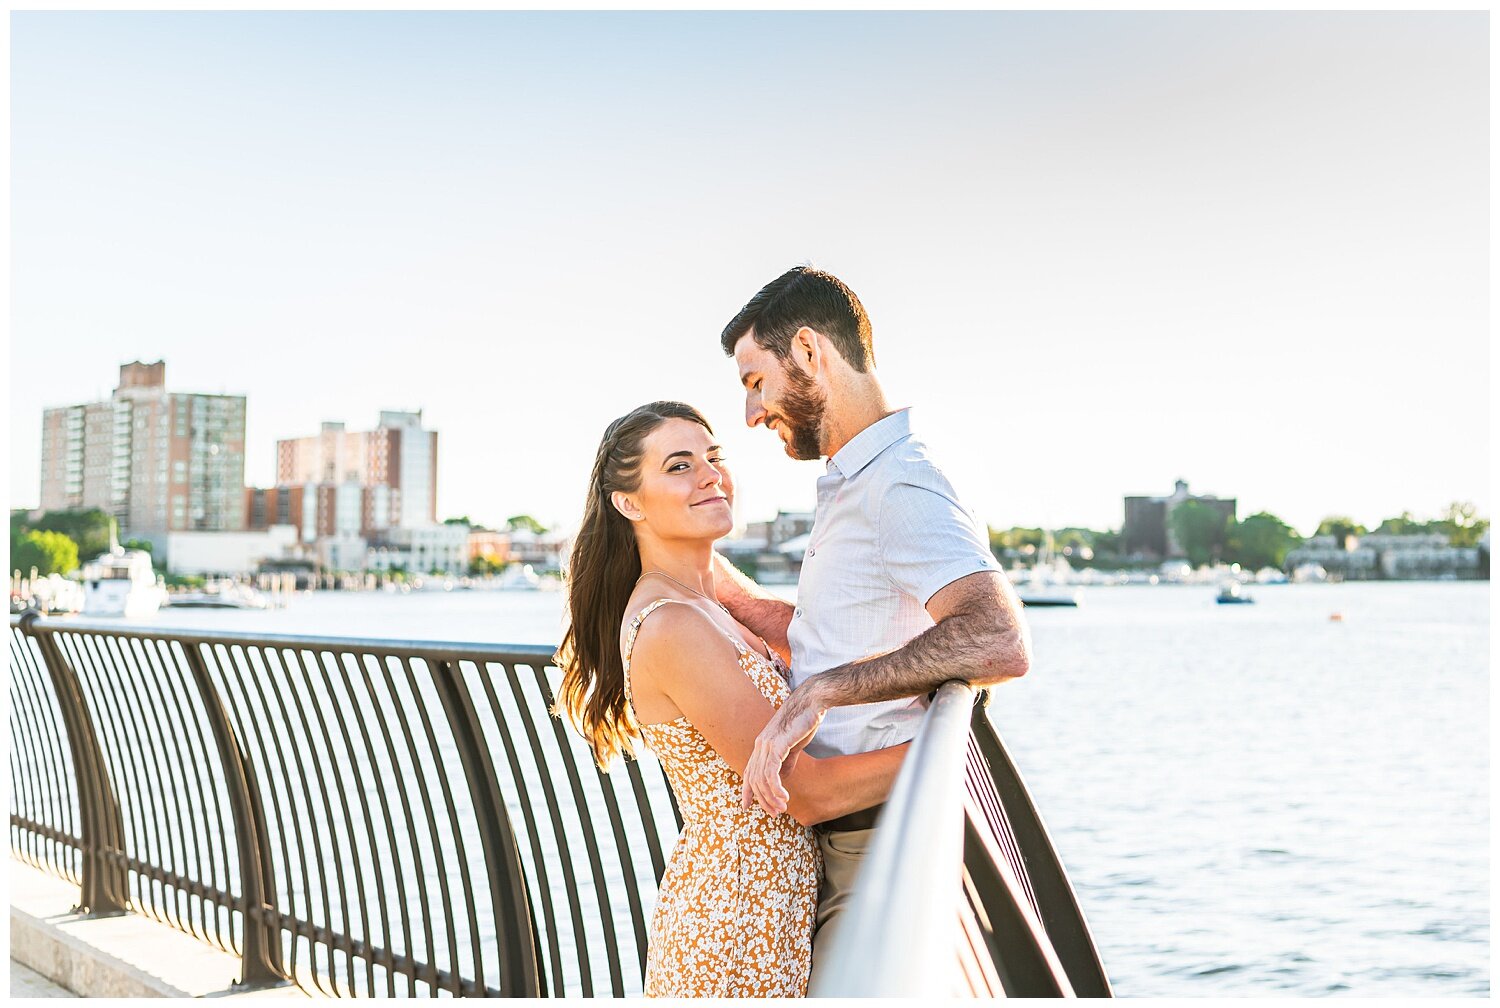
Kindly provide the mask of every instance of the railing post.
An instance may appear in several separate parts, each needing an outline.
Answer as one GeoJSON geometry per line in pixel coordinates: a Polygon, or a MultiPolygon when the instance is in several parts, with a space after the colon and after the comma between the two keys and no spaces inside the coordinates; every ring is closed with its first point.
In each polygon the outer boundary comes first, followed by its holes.
{"type": "Polygon", "coordinates": [[[36,641],[51,679],[63,720],[77,780],[80,814],[82,858],[80,906],[92,916],[114,916],[128,913],[128,871],[114,854],[123,853],[124,829],[120,807],[110,783],[107,768],[77,675],[62,654],[50,630],[39,627],[41,612],[33,608],[22,614],[19,624],[24,634],[36,641]]]}
{"type": "Polygon", "coordinates": [[[454,738],[471,796],[489,880],[502,966],[500,989],[506,996],[541,997],[540,951],[533,923],[534,917],[523,874],[520,851],[498,784],[496,768],[483,736],[470,693],[463,683],[456,663],[448,660],[431,661],[434,683],[454,738]]]}
{"type": "Polygon", "coordinates": [[[280,929],[271,916],[276,910],[268,903],[267,894],[274,892],[272,859],[266,829],[262,795],[254,771],[231,726],[221,698],[212,681],[198,644],[183,644],[182,650],[201,698],[216,745],[227,784],[235,830],[242,889],[241,909],[244,932],[240,988],[274,987],[291,982],[283,964],[280,929]]]}

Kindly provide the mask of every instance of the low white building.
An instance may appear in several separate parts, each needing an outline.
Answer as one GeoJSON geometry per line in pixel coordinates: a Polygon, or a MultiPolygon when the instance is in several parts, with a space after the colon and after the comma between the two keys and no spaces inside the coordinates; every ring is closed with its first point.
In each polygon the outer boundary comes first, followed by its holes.
{"type": "Polygon", "coordinates": [[[1331,535],[1315,536],[1287,554],[1284,565],[1288,570],[1314,563],[1330,573],[1350,580],[1447,578],[1482,576],[1480,548],[1451,546],[1443,534],[1424,534],[1402,535],[1373,533],[1360,536],[1350,536],[1341,544],[1331,535]]]}
{"type": "Polygon", "coordinates": [[[164,563],[167,572],[174,575],[233,576],[254,574],[262,560],[284,559],[298,555],[299,531],[294,525],[274,525],[262,531],[219,532],[211,531],[171,531],[153,535],[153,557],[159,567],[164,563]]]}
{"type": "Polygon", "coordinates": [[[381,540],[368,547],[366,569],[374,571],[386,571],[399,568],[414,573],[445,572],[451,574],[464,574],[468,567],[468,553],[469,525],[456,524],[390,529],[381,540]]]}
{"type": "Polygon", "coordinates": [[[515,562],[531,564],[539,570],[559,570],[571,549],[571,536],[558,530],[548,530],[538,534],[523,528],[510,530],[510,559],[515,562]]]}
{"type": "Polygon", "coordinates": [[[367,540],[357,534],[346,533],[338,535],[323,537],[317,541],[317,551],[319,563],[324,571],[347,572],[361,572],[366,569],[369,557],[369,545],[367,540]]]}

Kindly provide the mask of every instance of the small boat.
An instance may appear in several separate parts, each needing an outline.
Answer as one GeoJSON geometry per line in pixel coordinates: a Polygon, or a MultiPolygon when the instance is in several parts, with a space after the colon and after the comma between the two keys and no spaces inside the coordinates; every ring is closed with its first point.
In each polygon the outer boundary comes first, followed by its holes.
{"type": "Polygon", "coordinates": [[[122,616],[128,619],[153,616],[165,601],[165,592],[153,571],[150,553],[139,550],[116,548],[109,553],[101,555],[83,569],[84,596],[83,614],[87,616],[122,616]]]}
{"type": "Polygon", "coordinates": [[[1068,586],[1067,582],[1071,577],[1071,569],[1064,559],[1053,557],[1050,547],[1050,533],[1048,547],[1041,553],[1038,561],[1026,574],[1024,580],[1015,585],[1015,589],[1024,606],[1029,608],[1046,607],[1078,607],[1080,598],[1079,590],[1068,586]]]}
{"type": "Polygon", "coordinates": [[[1220,604],[1249,604],[1254,602],[1253,598],[1248,592],[1244,591],[1241,585],[1237,582],[1230,582],[1220,586],[1216,601],[1220,604]]]}
{"type": "Polygon", "coordinates": [[[1046,607],[1078,607],[1080,592],[1076,589],[1068,589],[1061,586],[1049,589],[1024,585],[1016,588],[1017,594],[1025,607],[1029,608],[1046,607]]]}
{"type": "Polygon", "coordinates": [[[497,579],[495,587],[499,590],[538,590],[541,578],[534,570],[531,564],[510,564],[497,579]]]}
{"type": "Polygon", "coordinates": [[[1326,569],[1319,564],[1310,562],[1299,565],[1293,572],[1291,579],[1293,583],[1322,583],[1329,580],[1329,575],[1326,569]]]}
{"type": "Polygon", "coordinates": [[[208,582],[202,590],[185,592],[169,595],[165,605],[175,608],[207,608],[262,609],[268,608],[269,602],[264,594],[251,586],[230,581],[208,582]]]}

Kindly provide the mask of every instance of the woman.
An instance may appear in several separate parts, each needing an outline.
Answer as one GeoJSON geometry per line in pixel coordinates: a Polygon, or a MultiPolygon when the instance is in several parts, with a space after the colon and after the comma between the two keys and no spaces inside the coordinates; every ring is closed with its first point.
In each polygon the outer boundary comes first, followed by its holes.
{"type": "Polygon", "coordinates": [[[683,815],[684,827],[666,867],[650,932],[645,982],[647,996],[801,996],[806,993],[821,862],[810,825],[878,804],[886,798],[906,747],[820,760],[801,754],[782,775],[790,797],[787,813],[773,816],[760,807],[742,808],[740,778],[756,736],[788,693],[782,657],[736,622],[715,599],[712,544],[732,529],[732,483],[707,421],[689,405],[655,401],[610,424],[598,449],[581,529],[576,538],[568,575],[569,626],[557,659],[564,672],[559,703],[589,743],[602,767],[643,740],[659,757],[683,815]]]}

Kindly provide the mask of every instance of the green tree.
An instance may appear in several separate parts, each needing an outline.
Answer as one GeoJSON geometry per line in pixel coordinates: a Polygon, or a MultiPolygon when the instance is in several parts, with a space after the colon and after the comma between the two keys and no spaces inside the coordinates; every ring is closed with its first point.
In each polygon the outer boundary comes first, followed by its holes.
{"type": "Polygon", "coordinates": [[[1425,530],[1447,536],[1450,545],[1464,547],[1477,546],[1480,540],[1489,527],[1489,521],[1478,516],[1477,507],[1471,502],[1453,501],[1445,509],[1443,517],[1426,525],[1425,530]]]}
{"type": "Polygon", "coordinates": [[[1082,548],[1092,546],[1092,536],[1090,530],[1074,527],[1056,530],[1053,535],[1054,549],[1060,553],[1071,548],[1075,552],[1082,548]]]}
{"type": "Polygon", "coordinates": [[[32,530],[59,532],[74,541],[79,557],[89,560],[108,552],[110,548],[114,519],[102,510],[95,508],[84,510],[62,511],[48,511],[29,525],[32,530]]]}
{"type": "Polygon", "coordinates": [[[12,542],[11,553],[11,568],[27,575],[34,566],[42,577],[53,573],[68,574],[79,567],[79,553],[77,545],[70,537],[54,531],[32,531],[24,532],[19,539],[12,542]]]}
{"type": "Polygon", "coordinates": [[[1347,516],[1328,516],[1320,523],[1314,535],[1322,536],[1327,535],[1334,537],[1336,543],[1342,547],[1348,536],[1359,536],[1367,534],[1368,530],[1347,516]]]}
{"type": "Polygon", "coordinates": [[[1096,556],[1118,556],[1123,548],[1123,536],[1120,531],[1108,530],[1101,531],[1096,530],[1091,533],[1091,546],[1096,556]]]}
{"type": "Polygon", "coordinates": [[[1229,526],[1225,554],[1226,559],[1253,570],[1265,567],[1282,568],[1287,553],[1301,542],[1300,535],[1275,515],[1261,511],[1229,526]]]}
{"type": "Polygon", "coordinates": [[[1174,537],[1190,563],[1195,567],[1210,563],[1217,557],[1224,544],[1229,516],[1210,506],[1194,500],[1186,500],[1176,505],[1171,511],[1169,519],[1174,537]]]}
{"type": "Polygon", "coordinates": [[[507,565],[505,561],[498,558],[484,555],[477,555],[469,561],[468,573],[472,576],[484,576],[497,574],[504,570],[507,565]]]}
{"type": "Polygon", "coordinates": [[[466,525],[472,528],[477,527],[467,515],[459,517],[452,517],[448,518],[443,521],[443,525],[466,525]]]}
{"type": "Polygon", "coordinates": [[[143,551],[147,553],[152,553],[154,545],[151,540],[135,538],[131,538],[122,543],[122,548],[143,551]]]}
{"type": "Polygon", "coordinates": [[[1025,528],[1017,527],[1005,530],[990,530],[991,549],[998,554],[1005,549],[1023,551],[1028,545],[1039,549],[1045,544],[1047,534],[1045,530],[1038,528],[1025,528]]]}
{"type": "Polygon", "coordinates": [[[539,535],[547,531],[545,526],[529,515],[518,515],[507,519],[506,525],[509,530],[525,529],[534,534],[539,535]]]}
{"type": "Polygon", "coordinates": [[[1374,531],[1378,534],[1397,535],[1409,535],[1418,534],[1427,531],[1427,524],[1416,520],[1411,511],[1403,511],[1399,516],[1385,519],[1374,531]]]}

